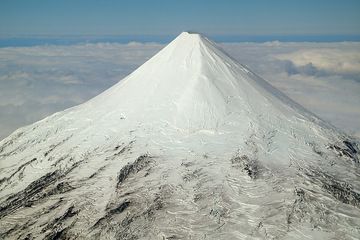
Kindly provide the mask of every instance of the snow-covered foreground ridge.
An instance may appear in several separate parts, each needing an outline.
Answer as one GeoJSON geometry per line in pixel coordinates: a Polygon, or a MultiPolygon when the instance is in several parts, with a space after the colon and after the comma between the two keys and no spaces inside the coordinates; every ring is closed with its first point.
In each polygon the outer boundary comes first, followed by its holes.
{"type": "Polygon", "coordinates": [[[18,130],[0,143],[0,238],[9,239],[358,239],[360,235],[360,179],[358,143],[304,109],[244,66],[238,63],[203,36],[184,32],[156,55],[123,80],[100,95],[83,104],[52,115],[36,123],[18,130]]]}

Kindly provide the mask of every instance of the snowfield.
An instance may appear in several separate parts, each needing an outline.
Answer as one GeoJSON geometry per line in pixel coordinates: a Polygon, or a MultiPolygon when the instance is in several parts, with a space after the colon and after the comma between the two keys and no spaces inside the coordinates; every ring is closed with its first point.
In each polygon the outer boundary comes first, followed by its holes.
{"type": "Polygon", "coordinates": [[[116,85],[83,104],[52,115],[36,123],[20,129],[0,142],[0,237],[6,239],[360,239],[360,178],[358,142],[306,110],[247,68],[237,62],[207,38],[197,34],[184,32],[152,58],[116,85]]]}

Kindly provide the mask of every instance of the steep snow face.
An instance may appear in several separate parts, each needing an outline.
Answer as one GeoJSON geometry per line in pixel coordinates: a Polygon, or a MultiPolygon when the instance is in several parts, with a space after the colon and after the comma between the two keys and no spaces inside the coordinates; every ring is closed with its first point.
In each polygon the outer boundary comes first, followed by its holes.
{"type": "Polygon", "coordinates": [[[204,130],[214,131],[241,124],[250,120],[256,121],[260,115],[274,123],[284,120],[286,121],[306,118],[306,120],[315,120],[316,118],[307,113],[285,96],[243,66],[237,63],[216,47],[212,42],[198,34],[183,33],[154,57],[118,84],[99,96],[90,101],[78,111],[81,115],[88,113],[88,117],[98,118],[101,111],[108,113],[120,114],[133,123],[160,124],[165,123],[186,133],[204,130]],[[93,108],[100,111],[95,114],[88,108],[93,108]]]}
{"type": "Polygon", "coordinates": [[[235,61],[208,39],[198,34],[184,32],[156,55],[116,85],[86,103],[55,114],[34,124],[18,130],[0,143],[0,236],[4,238],[37,238],[56,239],[60,238],[153,239],[271,239],[275,238],[284,239],[359,237],[360,193],[359,151],[357,142],[307,111],[244,66],[235,61]]]}

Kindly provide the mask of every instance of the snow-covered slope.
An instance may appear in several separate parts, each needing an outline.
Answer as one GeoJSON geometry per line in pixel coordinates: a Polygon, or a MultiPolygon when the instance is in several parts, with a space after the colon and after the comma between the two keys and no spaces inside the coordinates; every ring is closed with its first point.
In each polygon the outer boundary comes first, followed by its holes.
{"type": "Polygon", "coordinates": [[[52,115],[36,123],[18,130],[0,143],[0,237],[11,239],[230,239],[356,239],[360,237],[360,191],[359,149],[355,141],[307,111],[244,66],[236,62],[208,39],[198,34],[184,32],[156,55],[120,82],[103,93],[83,104],[52,115]]]}

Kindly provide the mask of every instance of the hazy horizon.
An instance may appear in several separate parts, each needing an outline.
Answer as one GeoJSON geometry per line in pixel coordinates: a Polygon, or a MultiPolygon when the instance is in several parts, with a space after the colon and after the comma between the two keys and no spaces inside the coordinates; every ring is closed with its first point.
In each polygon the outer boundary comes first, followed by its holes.
{"type": "MultiPolygon", "coordinates": [[[[166,44],[176,37],[176,35],[115,35],[111,36],[101,35],[95,35],[91,36],[85,35],[69,35],[61,36],[55,35],[51,36],[37,35],[32,35],[26,36],[18,35],[16,36],[0,36],[0,47],[23,47],[30,46],[53,45],[68,45],[88,43],[118,43],[125,44],[134,42],[143,43],[155,43],[166,44]]],[[[251,43],[253,42],[258,43],[273,42],[277,41],[282,42],[317,42],[321,43],[334,42],[360,42],[360,35],[204,35],[217,42],[230,43],[240,43],[247,42],[251,43]]]]}

